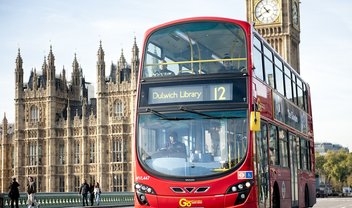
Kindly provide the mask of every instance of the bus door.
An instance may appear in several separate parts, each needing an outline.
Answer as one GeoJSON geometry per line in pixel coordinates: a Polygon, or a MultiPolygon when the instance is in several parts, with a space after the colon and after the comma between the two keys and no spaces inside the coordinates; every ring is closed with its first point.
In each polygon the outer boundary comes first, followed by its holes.
{"type": "Polygon", "coordinates": [[[294,135],[290,133],[289,134],[289,140],[290,160],[291,180],[291,185],[292,203],[292,207],[298,207],[298,166],[299,158],[298,160],[299,154],[299,150],[298,152],[299,144],[299,138],[294,135]]]}
{"type": "Polygon", "coordinates": [[[255,136],[256,148],[256,160],[257,168],[256,166],[257,172],[258,196],[259,196],[258,200],[259,206],[261,208],[265,208],[270,207],[270,194],[269,175],[268,154],[268,128],[267,124],[263,121],[261,121],[261,130],[257,132],[256,132],[255,136]]]}

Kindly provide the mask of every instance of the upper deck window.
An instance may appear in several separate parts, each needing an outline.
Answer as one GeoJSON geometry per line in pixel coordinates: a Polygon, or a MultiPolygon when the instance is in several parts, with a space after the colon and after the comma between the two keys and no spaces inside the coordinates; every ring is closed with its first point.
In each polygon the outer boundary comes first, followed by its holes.
{"type": "Polygon", "coordinates": [[[183,23],[160,29],[150,35],[145,50],[143,73],[143,77],[177,76],[182,75],[192,75],[239,72],[243,72],[247,71],[247,58],[246,39],[244,31],[241,27],[235,24],[211,21],[211,22],[201,21],[203,22],[197,22],[183,23]]]}
{"type": "Polygon", "coordinates": [[[265,57],[264,59],[265,75],[265,79],[266,83],[270,85],[273,89],[274,87],[274,81],[273,64],[272,60],[273,56],[271,50],[266,47],[268,46],[264,46],[264,53],[265,57]]]}
{"type": "Polygon", "coordinates": [[[285,94],[284,87],[284,81],[282,67],[283,64],[281,60],[275,56],[274,55],[275,65],[275,79],[276,87],[277,91],[283,95],[285,94]]]}
{"type": "Polygon", "coordinates": [[[263,55],[261,47],[259,48],[254,47],[253,54],[254,73],[256,77],[257,77],[261,80],[264,80],[263,67],[263,55]]]}

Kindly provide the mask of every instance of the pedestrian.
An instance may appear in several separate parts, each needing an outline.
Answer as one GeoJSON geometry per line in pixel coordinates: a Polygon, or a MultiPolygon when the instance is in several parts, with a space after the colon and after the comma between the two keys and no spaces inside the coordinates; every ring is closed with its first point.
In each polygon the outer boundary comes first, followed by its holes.
{"type": "Polygon", "coordinates": [[[155,76],[175,76],[175,73],[167,68],[167,62],[164,60],[162,60],[160,64],[161,64],[161,69],[159,69],[152,75],[155,76]]]}
{"type": "Polygon", "coordinates": [[[80,187],[79,194],[81,194],[82,197],[82,201],[84,207],[85,205],[88,206],[88,198],[89,186],[85,179],[83,179],[83,182],[80,187]]]}
{"type": "Polygon", "coordinates": [[[11,183],[9,187],[9,193],[8,195],[11,200],[11,208],[14,208],[14,205],[16,205],[16,208],[19,208],[18,202],[20,194],[19,195],[19,191],[18,187],[21,185],[16,181],[16,178],[13,178],[11,183]]]}
{"type": "Polygon", "coordinates": [[[100,186],[98,182],[97,181],[94,187],[94,193],[96,202],[96,206],[97,204],[99,207],[100,202],[100,198],[101,192],[100,186]]]}
{"type": "Polygon", "coordinates": [[[28,178],[27,191],[27,195],[28,199],[27,200],[28,208],[39,207],[39,203],[37,203],[36,199],[35,194],[37,190],[36,189],[36,184],[33,178],[34,177],[29,176],[28,178]]]}
{"type": "Polygon", "coordinates": [[[94,195],[95,197],[94,190],[94,183],[90,183],[89,189],[90,197],[90,201],[92,207],[94,204],[94,195]]]}

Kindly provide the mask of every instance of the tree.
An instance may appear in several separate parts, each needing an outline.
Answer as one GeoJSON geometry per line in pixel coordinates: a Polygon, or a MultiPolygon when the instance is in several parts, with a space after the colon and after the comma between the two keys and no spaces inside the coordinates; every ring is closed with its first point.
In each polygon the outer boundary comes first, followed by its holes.
{"type": "Polygon", "coordinates": [[[325,173],[323,167],[323,166],[326,162],[325,156],[321,155],[318,153],[316,154],[315,163],[315,170],[318,175],[325,175],[325,173]]]}
{"type": "Polygon", "coordinates": [[[341,190],[343,186],[347,184],[347,179],[352,173],[351,164],[352,166],[352,155],[348,153],[348,152],[344,150],[339,150],[341,151],[328,151],[328,152],[322,159],[320,155],[319,154],[316,158],[316,169],[317,173],[325,175],[327,180],[327,183],[332,184],[333,184],[335,190],[341,190]]]}

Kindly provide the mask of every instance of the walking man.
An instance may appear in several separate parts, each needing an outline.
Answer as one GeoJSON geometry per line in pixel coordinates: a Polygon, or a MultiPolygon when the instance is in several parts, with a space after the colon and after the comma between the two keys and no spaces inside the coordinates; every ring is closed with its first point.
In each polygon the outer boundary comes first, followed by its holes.
{"type": "Polygon", "coordinates": [[[18,202],[20,194],[19,195],[19,191],[18,187],[20,186],[18,182],[17,183],[16,178],[13,178],[13,180],[10,185],[9,188],[9,195],[8,193],[10,200],[11,198],[11,208],[14,208],[14,205],[16,205],[16,208],[19,208],[18,202]]]}
{"type": "Polygon", "coordinates": [[[86,179],[84,179],[83,182],[80,187],[79,194],[81,194],[82,198],[83,207],[84,206],[88,206],[88,198],[89,186],[87,182],[86,183],[86,179]]]}

